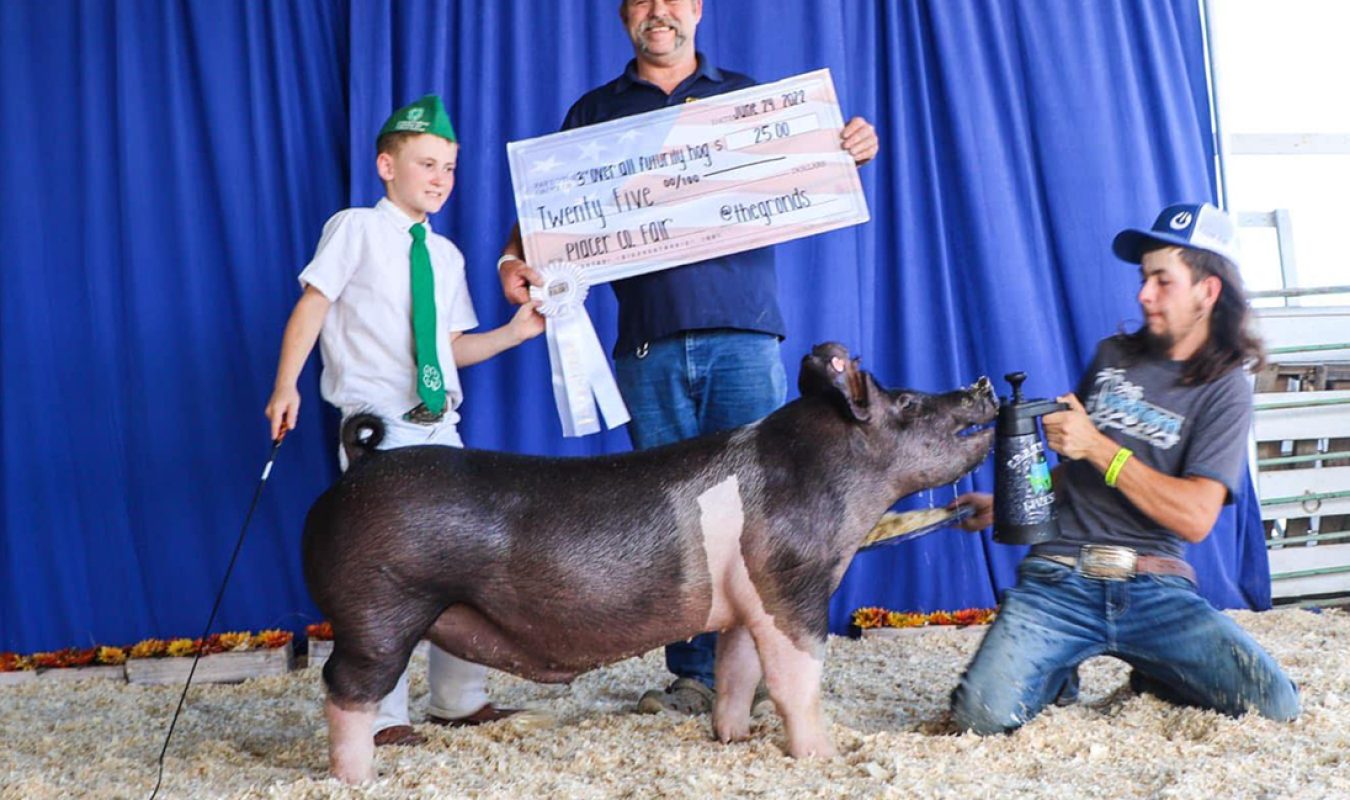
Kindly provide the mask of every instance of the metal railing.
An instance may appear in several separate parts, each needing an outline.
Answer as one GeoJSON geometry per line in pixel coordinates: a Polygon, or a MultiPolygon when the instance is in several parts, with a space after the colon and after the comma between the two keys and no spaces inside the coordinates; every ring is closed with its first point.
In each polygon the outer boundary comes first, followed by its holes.
{"type": "MultiPolygon", "coordinates": [[[[1317,518],[1324,502],[1350,497],[1350,489],[1342,489],[1334,484],[1329,491],[1306,491],[1302,494],[1284,497],[1262,498],[1261,507],[1271,509],[1289,505],[1290,518],[1276,520],[1266,544],[1269,551],[1295,551],[1320,546],[1350,542],[1350,531],[1318,531],[1317,518]],[[1293,518],[1307,518],[1311,529],[1305,533],[1295,527],[1295,535],[1282,535],[1293,518]]],[[[1298,398],[1289,396],[1255,405],[1254,410],[1268,414],[1284,414],[1299,410],[1342,408],[1350,404],[1350,396],[1326,398],[1323,391],[1301,393],[1298,398]]],[[[1289,455],[1274,455],[1256,460],[1257,470],[1294,465],[1326,467],[1328,463],[1350,459],[1350,450],[1332,448],[1325,436],[1319,445],[1327,451],[1289,455]]],[[[1341,361],[1340,353],[1350,352],[1350,341],[1344,341],[1344,334],[1336,335],[1339,341],[1327,342],[1323,331],[1321,343],[1272,347],[1265,353],[1273,358],[1305,354],[1337,354],[1323,357],[1341,361]]],[[[1270,573],[1272,583],[1350,574],[1350,564],[1311,566],[1305,564],[1286,564],[1282,566],[1307,566],[1307,568],[1270,573]]],[[[1249,292],[1250,299],[1283,298],[1288,306],[1291,298],[1333,295],[1350,295],[1350,285],[1249,292]]],[[[1327,560],[1319,556],[1316,560],[1325,564],[1327,560]]]]}
{"type": "Polygon", "coordinates": [[[1282,298],[1312,296],[1346,294],[1350,294],[1350,286],[1331,286],[1329,287],[1320,287],[1256,291],[1247,292],[1248,299],[1259,299],[1282,298]]]}
{"type": "Polygon", "coordinates": [[[1296,353],[1332,351],[1346,349],[1350,349],[1350,342],[1345,343],[1338,343],[1311,345],[1292,346],[1271,348],[1266,351],[1267,355],[1284,355],[1296,353]]]}
{"type": "MultiPolygon", "coordinates": [[[[1319,501],[1333,499],[1350,498],[1350,489],[1341,491],[1323,492],[1317,493],[1309,492],[1299,495],[1263,499],[1261,504],[1265,506],[1273,506],[1295,504],[1305,504],[1311,501],[1319,501]]],[[[1305,506],[1304,510],[1311,514],[1316,510],[1310,511],[1305,506]]]]}
{"type": "Polygon", "coordinates": [[[1350,572],[1350,565],[1337,566],[1303,570],[1294,571],[1282,573],[1275,573],[1271,575],[1271,581],[1298,579],[1296,578],[1314,577],[1335,574],[1340,574],[1350,572]]]}
{"type": "MultiPolygon", "coordinates": [[[[1327,398],[1303,400],[1291,402],[1264,403],[1253,406],[1255,411],[1265,411],[1345,405],[1350,405],[1350,396],[1339,398],[1327,398]]],[[[1318,394],[1315,392],[1308,392],[1305,394],[1318,394]]]]}
{"type": "Polygon", "coordinates": [[[1321,543],[1331,541],[1338,541],[1350,538],[1350,531],[1343,532],[1317,533],[1300,536],[1291,536],[1274,538],[1267,541],[1268,548],[1274,548],[1286,545],[1305,544],[1311,542],[1321,543]]]}
{"type": "Polygon", "coordinates": [[[1257,463],[1258,468],[1324,461],[1330,461],[1346,459],[1350,459],[1350,451],[1331,451],[1300,455],[1275,457],[1259,459],[1257,463]]]}

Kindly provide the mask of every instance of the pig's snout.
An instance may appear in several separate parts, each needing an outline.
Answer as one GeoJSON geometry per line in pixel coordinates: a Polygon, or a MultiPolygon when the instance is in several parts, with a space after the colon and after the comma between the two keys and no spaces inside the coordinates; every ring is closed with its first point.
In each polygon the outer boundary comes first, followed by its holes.
{"type": "Polygon", "coordinates": [[[997,398],[991,380],[986,376],[981,376],[968,390],[973,399],[997,403],[997,398]]]}
{"type": "Polygon", "coordinates": [[[970,424],[979,424],[990,421],[997,413],[998,399],[990,380],[987,376],[983,376],[964,390],[965,396],[960,404],[965,412],[963,422],[970,424]]]}

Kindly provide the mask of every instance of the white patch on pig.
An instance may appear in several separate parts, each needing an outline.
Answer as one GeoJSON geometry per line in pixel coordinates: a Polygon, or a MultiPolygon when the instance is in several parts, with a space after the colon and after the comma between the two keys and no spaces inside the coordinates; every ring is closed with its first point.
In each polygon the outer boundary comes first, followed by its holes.
{"type": "Polygon", "coordinates": [[[741,593],[732,587],[753,591],[741,549],[741,541],[745,523],[744,509],[737,475],[732,475],[697,496],[700,512],[700,525],[712,589],[712,601],[706,628],[719,630],[728,626],[735,617],[734,595],[741,593]]]}
{"type": "MultiPolygon", "coordinates": [[[[822,712],[820,682],[823,669],[823,651],[799,645],[775,625],[749,575],[741,545],[747,522],[738,477],[734,474],[697,496],[703,543],[710,576],[712,603],[704,630],[727,631],[742,625],[753,639],[769,690],[784,720],[790,755],[831,757],[836,752],[822,712]]],[[[736,739],[749,724],[742,711],[731,714],[724,697],[714,715],[715,730],[721,739],[736,739]]],[[[730,673],[746,668],[744,664],[718,664],[718,691],[738,692],[722,682],[740,683],[740,677],[753,686],[753,676],[737,676],[730,673]]],[[[749,686],[741,686],[741,694],[750,694],[749,686]]]]}
{"type": "MultiPolygon", "coordinates": [[[[725,632],[742,625],[752,637],[768,686],[784,720],[789,753],[794,756],[831,756],[836,753],[820,705],[823,653],[800,647],[775,625],[752,581],[740,546],[746,523],[739,479],[734,474],[698,496],[700,521],[712,588],[712,603],[705,629],[725,632]]],[[[731,715],[724,701],[713,723],[721,739],[737,739],[748,726],[749,695],[756,676],[748,676],[748,686],[742,686],[746,708],[731,715]]],[[[718,691],[737,691],[721,682],[740,683],[732,671],[746,668],[745,664],[718,664],[718,691]]],[[[731,655],[723,651],[718,658],[731,655]]]]}

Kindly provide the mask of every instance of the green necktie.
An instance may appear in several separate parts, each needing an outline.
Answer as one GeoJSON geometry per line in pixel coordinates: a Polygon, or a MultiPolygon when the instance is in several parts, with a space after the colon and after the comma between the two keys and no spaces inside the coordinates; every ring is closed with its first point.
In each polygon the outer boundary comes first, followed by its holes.
{"type": "Polygon", "coordinates": [[[434,415],[442,414],[445,404],[445,387],[437,356],[436,337],[436,315],[434,293],[434,279],[428,250],[425,242],[426,230],[423,224],[417,223],[411,226],[410,232],[413,240],[410,252],[412,305],[413,309],[412,319],[418,375],[418,393],[429,412],[434,415]]]}

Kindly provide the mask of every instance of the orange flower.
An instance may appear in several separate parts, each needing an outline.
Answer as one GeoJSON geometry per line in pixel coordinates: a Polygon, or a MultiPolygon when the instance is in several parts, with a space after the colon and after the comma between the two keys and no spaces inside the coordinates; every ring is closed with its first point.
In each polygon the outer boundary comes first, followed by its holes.
{"type": "Polygon", "coordinates": [[[252,644],[255,649],[273,649],[282,647],[291,642],[293,636],[292,632],[273,629],[260,632],[257,636],[253,637],[252,644]]]}
{"type": "Polygon", "coordinates": [[[92,661],[93,655],[93,650],[78,650],[74,648],[67,648],[56,651],[33,653],[31,660],[35,668],[44,669],[55,669],[86,665],[92,661]]]}
{"type": "Polygon", "coordinates": [[[219,649],[214,649],[210,652],[225,652],[249,649],[253,637],[251,632],[226,632],[211,638],[215,640],[215,646],[219,649]]]}
{"type": "MultiPolygon", "coordinates": [[[[333,631],[331,622],[325,621],[320,623],[311,624],[306,627],[306,636],[310,639],[328,641],[333,640],[333,631]]],[[[855,612],[855,621],[856,619],[856,614],[864,610],[860,608],[859,612],[855,612]]]]}
{"type": "Polygon", "coordinates": [[[951,626],[964,626],[976,624],[986,624],[993,620],[996,615],[996,609],[966,609],[955,611],[938,611],[926,613],[889,611],[878,607],[866,607],[855,610],[852,620],[854,626],[863,629],[884,627],[905,628],[942,625],[951,626]]]}
{"type": "Polygon", "coordinates": [[[986,624],[992,620],[995,612],[991,609],[975,609],[965,609],[952,613],[953,624],[961,625],[986,624]]]}
{"type": "Polygon", "coordinates": [[[885,623],[885,617],[886,613],[883,609],[876,607],[865,607],[855,610],[853,617],[853,624],[860,629],[866,629],[882,627],[885,623]]]}
{"type": "Polygon", "coordinates": [[[927,624],[925,616],[918,613],[896,612],[889,612],[886,616],[886,621],[887,627],[898,628],[902,628],[921,627],[927,624]]]}
{"type": "Polygon", "coordinates": [[[63,651],[65,663],[64,666],[71,667],[75,667],[88,666],[94,663],[97,653],[97,649],[92,647],[91,648],[81,649],[69,648],[63,651]]]}
{"type": "Polygon", "coordinates": [[[159,639],[145,639],[133,646],[130,653],[130,658],[154,658],[163,657],[167,651],[167,643],[159,639]]]}
{"type": "Polygon", "coordinates": [[[61,656],[59,651],[53,651],[51,652],[36,652],[31,655],[31,660],[35,668],[44,669],[58,668],[64,666],[61,662],[61,656]]]}
{"type": "Polygon", "coordinates": [[[194,655],[198,649],[199,643],[191,639],[183,638],[179,638],[169,642],[167,646],[167,655],[171,657],[182,657],[194,655]]]}
{"type": "Polygon", "coordinates": [[[95,659],[98,664],[105,665],[120,665],[125,663],[127,659],[127,653],[122,647],[102,646],[97,648],[95,659]]]}
{"type": "Polygon", "coordinates": [[[34,669],[31,658],[27,657],[11,652],[4,652],[0,654],[0,672],[26,671],[34,669]]]}

